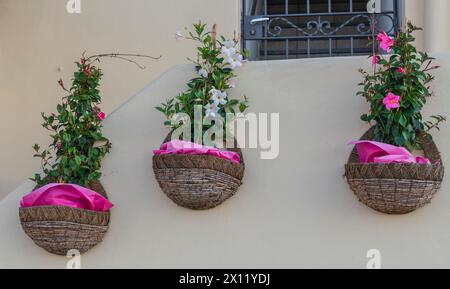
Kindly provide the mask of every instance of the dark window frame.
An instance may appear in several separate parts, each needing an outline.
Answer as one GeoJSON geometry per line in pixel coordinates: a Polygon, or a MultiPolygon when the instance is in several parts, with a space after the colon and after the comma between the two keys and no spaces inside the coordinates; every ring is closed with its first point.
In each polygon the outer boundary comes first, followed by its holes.
{"type": "Polygon", "coordinates": [[[394,35],[400,30],[402,1],[398,0],[392,0],[392,7],[377,13],[370,13],[366,11],[353,11],[353,4],[363,2],[356,0],[342,0],[338,3],[349,1],[349,11],[334,12],[332,8],[335,0],[259,0],[260,7],[261,12],[252,11],[249,16],[246,10],[246,0],[242,0],[242,41],[244,49],[251,48],[255,55],[249,60],[262,60],[342,56],[368,55],[376,53],[378,49],[375,44],[375,38],[379,31],[384,30],[390,35],[394,35]],[[268,5],[271,1],[284,2],[285,7],[283,13],[273,13],[268,9],[268,5]],[[295,2],[304,2],[307,6],[306,11],[297,11],[291,14],[290,5],[295,2]],[[325,2],[326,11],[313,11],[315,1],[325,2]],[[366,46],[372,41],[373,46],[366,46]],[[260,21],[252,24],[251,21],[260,21]],[[270,45],[277,47],[271,49],[270,45]]]}

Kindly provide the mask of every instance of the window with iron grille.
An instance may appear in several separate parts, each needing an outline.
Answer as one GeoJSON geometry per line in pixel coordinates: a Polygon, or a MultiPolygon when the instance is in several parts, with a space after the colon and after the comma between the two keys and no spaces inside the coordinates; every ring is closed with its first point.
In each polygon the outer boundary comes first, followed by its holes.
{"type": "Polygon", "coordinates": [[[372,54],[376,50],[374,38],[379,31],[383,30],[392,35],[396,34],[399,29],[399,13],[400,0],[260,0],[243,0],[243,30],[242,34],[244,47],[252,52],[251,60],[294,59],[298,58],[367,55],[372,54]]]}

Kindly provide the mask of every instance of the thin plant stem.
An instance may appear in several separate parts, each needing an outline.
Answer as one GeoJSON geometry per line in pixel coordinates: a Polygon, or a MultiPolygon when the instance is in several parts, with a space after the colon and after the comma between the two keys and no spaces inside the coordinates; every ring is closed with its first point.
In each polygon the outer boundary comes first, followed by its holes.
{"type": "Polygon", "coordinates": [[[136,61],[130,58],[131,57],[146,58],[154,60],[159,60],[163,56],[156,57],[147,55],[139,54],[128,54],[114,53],[110,53],[108,54],[103,54],[93,55],[85,58],[87,62],[92,63],[96,61],[100,62],[100,58],[115,58],[117,59],[126,61],[134,64],[141,69],[147,68],[136,61]]]}

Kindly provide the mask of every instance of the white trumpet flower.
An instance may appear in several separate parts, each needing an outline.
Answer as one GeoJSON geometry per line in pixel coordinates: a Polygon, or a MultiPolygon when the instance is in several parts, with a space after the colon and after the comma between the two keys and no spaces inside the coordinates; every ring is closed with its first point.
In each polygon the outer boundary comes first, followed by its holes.
{"type": "Polygon", "coordinates": [[[237,53],[237,49],[234,47],[229,47],[229,48],[225,46],[224,45],[221,49],[221,53],[227,57],[230,57],[237,53]]]}
{"type": "Polygon", "coordinates": [[[227,93],[216,89],[212,89],[210,92],[210,93],[212,96],[211,100],[216,104],[216,106],[222,105],[226,105],[228,101],[227,100],[227,93]]]}
{"type": "Polygon", "coordinates": [[[201,77],[206,78],[208,77],[208,72],[204,69],[203,68],[199,70],[198,73],[201,77]]]}
{"type": "Polygon", "coordinates": [[[241,54],[237,53],[235,53],[226,59],[227,63],[229,64],[231,69],[234,69],[238,67],[242,67],[243,57],[241,54]]]}
{"type": "Polygon", "coordinates": [[[207,118],[212,117],[210,118],[215,118],[216,116],[216,114],[219,110],[218,106],[214,103],[208,103],[205,107],[205,113],[207,118]]]}
{"type": "Polygon", "coordinates": [[[236,42],[233,40],[228,40],[223,43],[224,47],[229,48],[234,48],[236,46],[236,42]]]}

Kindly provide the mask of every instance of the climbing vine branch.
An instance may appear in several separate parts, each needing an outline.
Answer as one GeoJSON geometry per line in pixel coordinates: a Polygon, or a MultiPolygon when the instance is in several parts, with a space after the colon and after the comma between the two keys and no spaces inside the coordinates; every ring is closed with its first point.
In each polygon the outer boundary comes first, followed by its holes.
{"type": "Polygon", "coordinates": [[[147,55],[139,54],[129,54],[115,53],[101,54],[89,56],[85,57],[83,52],[83,57],[85,58],[87,63],[101,62],[100,61],[101,58],[113,58],[126,61],[132,63],[141,69],[145,69],[146,67],[142,65],[133,59],[132,60],[133,57],[142,58],[146,58],[154,60],[158,60],[162,58],[162,56],[160,56],[156,57],[147,55]]]}

